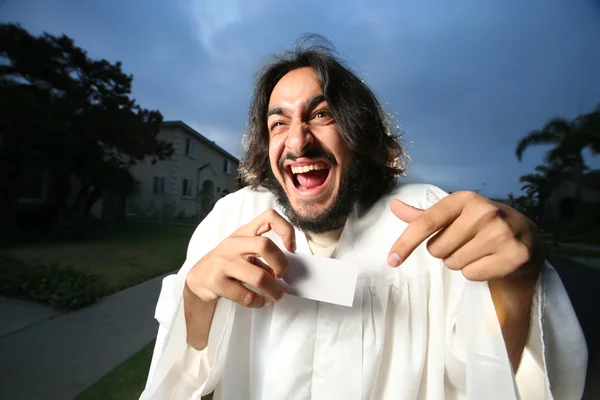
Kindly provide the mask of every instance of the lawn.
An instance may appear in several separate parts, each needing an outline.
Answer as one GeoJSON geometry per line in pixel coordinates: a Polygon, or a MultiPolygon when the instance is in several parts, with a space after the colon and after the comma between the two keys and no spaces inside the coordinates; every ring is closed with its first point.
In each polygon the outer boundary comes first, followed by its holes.
{"type": "Polygon", "coordinates": [[[139,399],[145,385],[153,350],[154,340],[137,353],[110,372],[93,385],[78,395],[74,400],[112,400],[139,399]]]}
{"type": "Polygon", "coordinates": [[[600,258],[600,250],[586,249],[582,248],[572,247],[565,245],[557,247],[550,245],[548,247],[548,253],[551,255],[557,255],[571,257],[594,258],[600,258]]]}
{"type": "MultiPolygon", "coordinates": [[[[580,243],[592,245],[600,245],[600,228],[595,230],[587,230],[582,232],[572,233],[559,233],[558,237],[561,242],[568,243],[580,243]]],[[[550,231],[546,231],[543,235],[548,241],[552,241],[557,233],[550,231]]]]}
{"type": "Polygon", "coordinates": [[[179,268],[183,264],[188,243],[195,227],[187,226],[176,226],[129,222],[122,225],[93,239],[75,242],[50,242],[38,244],[32,244],[0,250],[0,259],[15,260],[21,269],[36,265],[64,267],[69,267],[84,274],[99,276],[105,284],[104,295],[111,293],[179,268]]]}
{"type": "MultiPolygon", "coordinates": [[[[144,388],[151,360],[154,343],[153,341],[140,351],[103,377],[97,382],[78,395],[75,400],[138,400],[144,388]]],[[[212,399],[212,395],[203,396],[203,400],[208,400],[212,399]]]]}

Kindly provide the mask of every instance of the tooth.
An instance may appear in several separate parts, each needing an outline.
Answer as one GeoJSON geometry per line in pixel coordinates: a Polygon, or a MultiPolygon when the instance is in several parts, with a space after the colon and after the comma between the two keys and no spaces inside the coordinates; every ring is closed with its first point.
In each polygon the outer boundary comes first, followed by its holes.
{"type": "Polygon", "coordinates": [[[326,164],[322,162],[317,162],[317,163],[309,165],[301,166],[291,167],[291,170],[293,174],[305,173],[310,171],[313,170],[322,170],[327,168],[326,164]]]}

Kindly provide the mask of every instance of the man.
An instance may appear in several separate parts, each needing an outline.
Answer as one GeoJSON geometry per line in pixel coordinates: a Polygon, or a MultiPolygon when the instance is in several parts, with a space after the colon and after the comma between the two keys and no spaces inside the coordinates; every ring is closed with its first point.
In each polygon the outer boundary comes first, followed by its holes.
{"type": "Polygon", "coordinates": [[[263,69],[258,78],[250,111],[245,153],[241,168],[247,187],[220,200],[191,238],[185,263],[177,275],[165,278],[155,314],[160,325],[148,381],[141,399],[196,399],[215,390],[215,399],[442,399],[581,398],[588,358],[585,342],[565,290],[552,267],[543,260],[540,237],[534,224],[515,210],[467,191],[448,194],[430,185],[398,185],[395,178],[402,173],[403,149],[391,133],[378,101],[365,84],[337,60],[328,46],[300,46],[263,69]],[[285,294],[284,285],[291,252],[333,258],[348,266],[358,266],[358,279],[351,307],[285,294]]]}

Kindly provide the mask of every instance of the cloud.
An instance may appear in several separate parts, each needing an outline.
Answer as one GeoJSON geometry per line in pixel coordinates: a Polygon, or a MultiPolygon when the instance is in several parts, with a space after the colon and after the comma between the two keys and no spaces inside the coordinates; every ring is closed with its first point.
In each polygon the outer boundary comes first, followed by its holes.
{"type": "MultiPolygon", "coordinates": [[[[441,186],[479,187],[485,180],[487,190],[502,193],[519,190],[518,178],[539,163],[544,149],[532,149],[520,165],[514,156],[515,142],[530,130],[538,128],[554,115],[572,117],[600,102],[600,58],[596,38],[600,37],[600,6],[598,1],[554,2],[535,0],[524,2],[502,2],[467,0],[414,2],[405,0],[284,2],[272,0],[167,0],[83,2],[76,0],[7,0],[0,8],[3,21],[18,21],[34,32],[66,33],[95,57],[122,61],[126,72],[134,74],[134,94],[143,106],[160,109],[167,119],[180,119],[195,127],[229,151],[238,156],[255,74],[272,53],[289,49],[297,37],[306,32],[319,32],[330,38],[348,64],[364,78],[403,127],[414,173],[441,186]]],[[[589,163],[600,166],[596,158],[589,163]]]]}

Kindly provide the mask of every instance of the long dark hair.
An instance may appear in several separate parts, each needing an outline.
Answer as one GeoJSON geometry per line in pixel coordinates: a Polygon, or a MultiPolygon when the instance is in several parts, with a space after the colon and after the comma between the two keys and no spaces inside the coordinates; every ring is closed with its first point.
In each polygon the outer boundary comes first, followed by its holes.
{"type": "Polygon", "coordinates": [[[290,71],[304,67],[309,67],[313,69],[333,114],[339,133],[353,154],[360,167],[361,179],[358,200],[362,203],[372,203],[392,190],[396,184],[397,176],[404,172],[404,149],[400,143],[398,133],[391,130],[391,125],[375,95],[362,80],[340,61],[331,42],[319,35],[305,35],[298,40],[294,50],[274,56],[275,60],[261,69],[258,74],[250,108],[248,124],[244,137],[244,154],[240,166],[240,172],[244,186],[272,188],[279,183],[274,181],[269,161],[269,135],[266,116],[271,93],[278,81],[290,71]]]}

